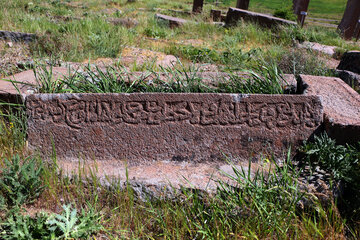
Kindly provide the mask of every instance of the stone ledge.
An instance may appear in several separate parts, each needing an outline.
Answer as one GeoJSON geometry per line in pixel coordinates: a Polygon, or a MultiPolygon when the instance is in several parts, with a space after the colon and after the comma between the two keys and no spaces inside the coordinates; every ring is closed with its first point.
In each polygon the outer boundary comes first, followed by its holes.
{"type": "Polygon", "coordinates": [[[229,26],[235,25],[239,20],[243,19],[246,21],[250,21],[258,23],[262,26],[270,28],[273,27],[280,25],[297,25],[297,23],[295,22],[279,18],[264,14],[249,11],[241,9],[235,8],[229,8],[226,18],[226,25],[229,26]]]}
{"type": "Polygon", "coordinates": [[[342,79],[331,77],[321,77],[317,76],[301,75],[300,77],[305,90],[303,94],[310,96],[320,96],[322,104],[324,108],[324,127],[329,136],[337,140],[337,143],[341,144],[348,143],[355,143],[360,141],[360,95],[353,89],[341,80],[342,79]]]}
{"type": "Polygon", "coordinates": [[[27,33],[16,32],[6,31],[0,31],[0,40],[7,40],[15,42],[19,42],[21,41],[27,43],[34,41],[36,39],[36,35],[35,34],[27,33]]]}

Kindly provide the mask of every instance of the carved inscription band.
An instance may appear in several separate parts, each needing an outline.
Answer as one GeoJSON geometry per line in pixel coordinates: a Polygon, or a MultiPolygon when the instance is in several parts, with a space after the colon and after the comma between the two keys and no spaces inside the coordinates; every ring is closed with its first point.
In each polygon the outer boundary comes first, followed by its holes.
{"type": "Polygon", "coordinates": [[[151,100],[134,101],[120,100],[116,98],[109,100],[66,99],[56,98],[45,101],[35,98],[27,100],[27,109],[28,117],[34,120],[45,121],[51,121],[55,123],[64,123],[73,128],[81,128],[89,124],[99,122],[105,122],[109,124],[141,124],[158,125],[167,122],[184,122],[197,125],[246,125],[250,127],[265,127],[269,129],[295,126],[298,127],[313,128],[319,124],[318,114],[317,109],[306,101],[296,102],[283,100],[276,103],[269,103],[258,101],[232,101],[221,99],[217,99],[213,101],[208,101],[176,100],[172,101],[155,99],[151,100]]]}

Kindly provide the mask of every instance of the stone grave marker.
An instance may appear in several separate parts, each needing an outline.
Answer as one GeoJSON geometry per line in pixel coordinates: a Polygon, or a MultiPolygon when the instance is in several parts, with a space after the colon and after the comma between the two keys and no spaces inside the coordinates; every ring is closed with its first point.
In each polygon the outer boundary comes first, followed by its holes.
{"type": "Polygon", "coordinates": [[[193,7],[192,12],[195,13],[201,13],[203,8],[204,0],[194,0],[193,3],[193,7]]]}
{"type": "Polygon", "coordinates": [[[237,0],[236,7],[237,8],[247,10],[249,6],[249,1],[251,0],[237,0]]]}
{"type": "Polygon", "coordinates": [[[262,155],[273,154],[277,157],[283,157],[290,146],[294,148],[310,137],[322,122],[322,107],[318,96],[284,95],[211,94],[182,93],[176,94],[154,93],[139,93],[127,94],[36,94],[27,96],[26,103],[28,122],[28,137],[29,147],[45,156],[50,156],[54,145],[58,159],[77,159],[81,157],[88,159],[107,160],[112,159],[127,160],[130,165],[157,161],[194,162],[219,161],[223,160],[225,155],[234,159],[241,159],[246,161],[250,158],[258,158],[262,155]]]}
{"type": "Polygon", "coordinates": [[[359,19],[360,15],[360,4],[359,0],[348,0],[347,3],[345,11],[342,19],[338,27],[343,37],[344,38],[348,40],[352,38],[354,35],[355,28],[359,19]]]}

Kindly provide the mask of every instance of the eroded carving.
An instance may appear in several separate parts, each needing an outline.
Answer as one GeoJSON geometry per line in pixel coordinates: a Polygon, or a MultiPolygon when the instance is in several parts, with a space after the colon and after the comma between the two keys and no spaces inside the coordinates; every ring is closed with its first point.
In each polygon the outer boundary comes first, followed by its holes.
{"type": "Polygon", "coordinates": [[[301,126],[311,128],[317,126],[319,122],[317,110],[307,102],[290,102],[282,101],[278,103],[250,102],[233,102],[220,100],[216,101],[206,101],[202,102],[196,101],[160,101],[156,100],[142,101],[98,100],[82,100],[74,99],[68,100],[56,99],[45,101],[32,99],[27,102],[28,116],[34,120],[45,121],[52,121],[55,123],[64,123],[73,128],[81,128],[87,124],[101,122],[115,124],[125,123],[126,124],[141,124],[158,125],[167,122],[185,122],[191,124],[197,124],[206,126],[211,125],[219,125],[223,126],[234,125],[246,125],[250,127],[283,128],[289,126],[301,126]]]}

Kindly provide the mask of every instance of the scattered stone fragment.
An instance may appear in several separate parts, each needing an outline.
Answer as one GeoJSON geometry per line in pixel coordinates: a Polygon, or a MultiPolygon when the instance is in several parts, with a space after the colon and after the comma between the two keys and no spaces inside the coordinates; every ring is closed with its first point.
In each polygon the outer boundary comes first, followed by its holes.
{"type": "Polygon", "coordinates": [[[6,45],[10,48],[14,47],[13,46],[13,43],[11,42],[7,42],[6,45]]]}
{"type": "Polygon", "coordinates": [[[107,22],[108,21],[113,24],[115,25],[119,25],[124,26],[128,28],[132,28],[137,26],[140,23],[137,20],[129,18],[107,18],[107,22]]]}
{"type": "Polygon", "coordinates": [[[353,89],[345,83],[341,79],[332,77],[325,77],[301,75],[301,84],[304,89],[304,94],[309,95],[320,96],[322,104],[324,108],[324,127],[329,136],[335,139],[339,144],[350,143],[357,143],[360,139],[360,95],[353,89]]]}
{"type": "Polygon", "coordinates": [[[343,55],[340,63],[337,69],[341,70],[345,70],[350,71],[355,73],[360,74],[360,51],[351,51],[344,53],[344,55],[343,55]]]}
{"type": "Polygon", "coordinates": [[[130,47],[125,47],[122,52],[121,54],[121,58],[120,60],[122,64],[127,65],[134,64],[135,62],[137,66],[141,66],[145,64],[154,64],[158,66],[169,67],[173,66],[177,62],[177,58],[175,56],[171,55],[167,55],[163,53],[149,50],[130,47]]]}
{"type": "Polygon", "coordinates": [[[8,40],[14,42],[23,42],[28,43],[33,41],[36,39],[36,35],[35,34],[27,33],[16,32],[4,31],[0,31],[0,40],[8,40]]]}
{"type": "Polygon", "coordinates": [[[188,22],[187,20],[179,18],[173,17],[167,15],[159,14],[155,14],[155,18],[159,20],[167,22],[171,28],[176,27],[178,27],[188,22]]]}
{"type": "Polygon", "coordinates": [[[313,51],[321,53],[332,57],[336,57],[336,48],[338,47],[332,46],[324,45],[314,42],[308,42],[306,41],[302,43],[298,43],[297,46],[298,48],[309,49],[313,51]]]}
{"type": "MultiPolygon", "coordinates": [[[[4,99],[6,96],[19,94],[26,95],[31,94],[35,92],[34,86],[38,84],[33,70],[29,70],[10,76],[3,78],[5,79],[0,79],[0,99],[4,99]],[[16,82],[15,86],[10,82],[4,80],[10,80],[16,82]],[[17,89],[19,89],[19,93],[17,89]]],[[[52,69],[54,78],[60,78],[68,74],[68,68],[57,67],[53,67],[52,69]]]]}
{"type": "Polygon", "coordinates": [[[226,19],[226,26],[231,26],[236,25],[236,24],[239,20],[243,19],[246,21],[250,21],[258,23],[262,26],[270,28],[280,25],[297,25],[297,23],[295,22],[279,18],[264,14],[249,11],[241,9],[235,8],[229,8],[226,19]]]}

